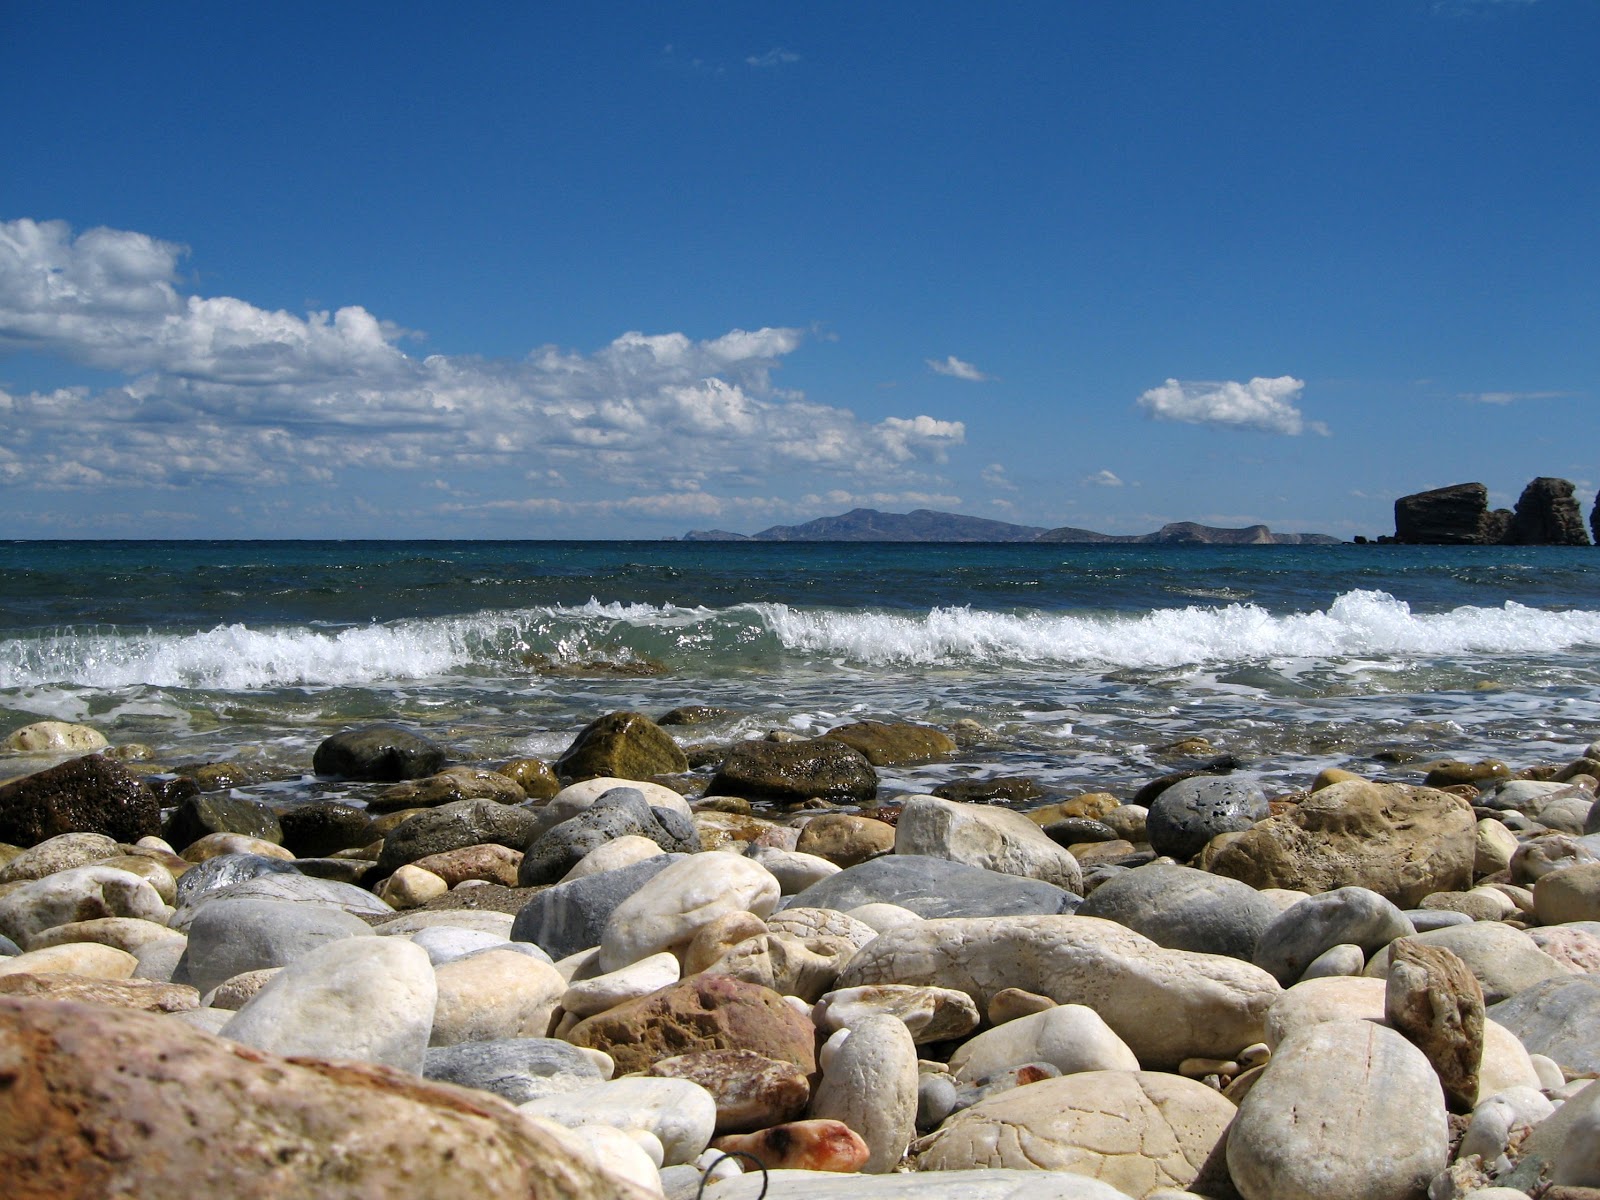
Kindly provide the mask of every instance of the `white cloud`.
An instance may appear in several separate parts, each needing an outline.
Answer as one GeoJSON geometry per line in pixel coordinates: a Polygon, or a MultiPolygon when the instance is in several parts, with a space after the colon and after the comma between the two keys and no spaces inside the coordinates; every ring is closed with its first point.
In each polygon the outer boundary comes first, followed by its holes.
{"type": "Polygon", "coordinates": [[[1086,486],[1093,486],[1115,488],[1124,486],[1124,481],[1109,469],[1103,469],[1085,478],[1081,482],[1086,486]]]}
{"type": "Polygon", "coordinates": [[[1138,405],[1155,419],[1233,428],[1245,428],[1293,436],[1309,431],[1326,435],[1329,429],[1320,422],[1307,422],[1295,402],[1305,387],[1304,382],[1288,375],[1274,378],[1255,377],[1248,382],[1194,382],[1169,379],[1161,386],[1147,390],[1138,398],[1138,405]]]}
{"type": "Polygon", "coordinates": [[[1573,393],[1560,391],[1486,391],[1475,393],[1460,393],[1457,398],[1471,402],[1502,406],[1522,401],[1567,398],[1573,393]]]}
{"type": "Polygon", "coordinates": [[[946,376],[973,382],[984,382],[991,378],[973,364],[951,355],[942,360],[932,359],[925,360],[928,367],[936,373],[946,376]]]}
{"type": "Polygon", "coordinates": [[[746,65],[760,69],[771,68],[794,63],[801,61],[801,55],[782,48],[775,48],[763,54],[747,56],[745,60],[746,65]]]}
{"type": "Polygon", "coordinates": [[[0,466],[10,484],[63,488],[126,485],[175,488],[206,479],[244,486],[329,481],[348,469],[449,471],[554,472],[642,495],[674,495],[716,479],[747,485],[789,472],[870,475],[892,482],[920,462],[938,462],[966,437],[963,424],[922,415],[873,421],[773,386],[772,374],[805,339],[797,328],[734,330],[712,339],[628,331],[591,354],[545,345],[519,360],[448,356],[410,357],[397,346],[405,331],[356,306],[299,317],[229,297],[181,296],[176,276],[182,248],[138,233],[99,229],[74,237],[65,222],[0,221],[0,350],[27,349],[130,376],[124,385],[97,391],[81,387],[0,395],[0,443],[17,452],[0,466]]]}
{"type": "Polygon", "coordinates": [[[1003,464],[997,463],[990,463],[981,470],[980,477],[983,483],[991,487],[1002,490],[1014,492],[1018,490],[1017,485],[1011,481],[1003,464]]]}

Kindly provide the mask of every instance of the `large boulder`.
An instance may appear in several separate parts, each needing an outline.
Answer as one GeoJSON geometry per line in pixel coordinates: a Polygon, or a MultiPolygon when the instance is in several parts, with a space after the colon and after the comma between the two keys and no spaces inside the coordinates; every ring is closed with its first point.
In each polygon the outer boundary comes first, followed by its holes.
{"type": "Polygon", "coordinates": [[[534,894],[516,915],[510,934],[511,940],[534,943],[557,960],[599,945],[606,924],[614,910],[654,876],[684,856],[660,854],[626,866],[566,881],[534,894]]]}
{"type": "Polygon", "coordinates": [[[741,743],[729,751],[707,789],[707,795],[733,795],[752,800],[798,803],[814,798],[861,803],[875,797],[878,783],[876,772],[864,755],[840,741],[824,738],[788,742],[750,741],[741,743]]]}
{"type": "Polygon", "coordinates": [[[1528,484],[1517,501],[1505,540],[1510,545],[1590,545],[1590,540],[1574,495],[1574,486],[1569,480],[1547,477],[1537,477],[1528,484]]]}
{"type": "Polygon", "coordinates": [[[1401,497],[1395,501],[1396,541],[1403,544],[1497,544],[1511,515],[1503,511],[1492,515],[1488,508],[1488,490],[1482,483],[1462,483],[1401,497]]]}
{"type": "Polygon", "coordinates": [[[276,844],[283,844],[283,831],[275,812],[262,802],[219,792],[195,794],[180,801],[163,825],[163,838],[175,848],[181,850],[209,834],[218,833],[240,834],[276,844]]]}
{"type": "Polygon", "coordinates": [[[1105,918],[1126,926],[1166,948],[1223,955],[1251,962],[1261,933],[1277,919],[1282,909],[1244,882],[1175,864],[1153,863],[1115,875],[1095,888],[1077,911],[1078,915],[1105,918]]]}
{"type": "Polygon", "coordinates": [[[905,800],[895,830],[895,852],[904,855],[923,855],[955,861],[1001,873],[1043,880],[1073,892],[1082,892],[1081,872],[1074,856],[1050,838],[1039,825],[1023,815],[1004,808],[959,803],[930,795],[915,795],[905,800]]]}
{"type": "Polygon", "coordinates": [[[686,757],[676,742],[647,716],[637,712],[615,712],[597,719],[584,728],[554,765],[555,772],[563,778],[579,781],[599,777],[646,780],[656,775],[681,773],[689,769],[686,757]]]}
{"type": "Polygon", "coordinates": [[[1206,1085],[1174,1074],[1137,1071],[1092,1071],[1043,1080],[994,1095],[950,1118],[938,1132],[921,1142],[916,1166],[922,1171],[964,1171],[991,1168],[1076,1172],[1115,1186],[1128,1196],[1142,1196],[1161,1188],[1181,1190],[1191,1186],[1209,1195],[1227,1179],[1218,1150],[1235,1112],[1234,1105],[1206,1085]]]}
{"type": "Polygon", "coordinates": [[[892,854],[869,860],[830,876],[788,899],[786,907],[831,909],[846,912],[870,903],[894,904],[923,917],[980,917],[1031,914],[1058,914],[1073,911],[1081,901],[1076,894],[1041,880],[1031,880],[949,860],[921,855],[892,854]]]}
{"type": "Polygon", "coordinates": [[[378,724],[338,733],[324,740],[314,753],[313,768],[318,775],[337,776],[355,780],[389,782],[421,778],[439,772],[445,764],[445,751],[433,742],[409,730],[394,725],[378,724]]]}
{"type": "Polygon", "coordinates": [[[1600,975],[1590,973],[1551,978],[1492,1006],[1486,1015],[1507,1028],[1521,1040],[1529,1051],[1550,1057],[1572,1075],[1592,1075],[1600,1073],[1600,1041],[1592,1032],[1600,1027],[1600,975]]]}
{"type": "Polygon", "coordinates": [[[611,1176],[497,1099],[359,1062],[288,1061],[198,1032],[173,1018],[92,1005],[0,998],[0,1059],[7,1063],[8,1086],[0,1090],[0,1160],[8,1164],[6,1187],[10,1196],[103,1200],[123,1196],[211,1195],[253,1200],[295,1195],[344,1200],[373,1196],[470,1195],[479,1200],[508,1200],[536,1195],[547,1200],[644,1200],[645,1194],[611,1176]]]}
{"type": "Polygon", "coordinates": [[[684,954],[697,933],[729,914],[751,913],[760,918],[772,914],[782,895],[776,878],[752,859],[718,851],[683,857],[655,875],[613,910],[602,933],[598,964],[603,971],[616,971],[656,953],[684,954]]]}
{"type": "Polygon", "coordinates": [[[534,811],[523,806],[502,804],[491,800],[465,800],[417,813],[391,829],[384,838],[377,869],[380,874],[390,874],[398,867],[431,855],[475,845],[491,843],[522,851],[533,838],[539,821],[534,811]]]}
{"type": "Polygon", "coordinates": [[[1082,1004],[1096,1011],[1148,1069],[1171,1069],[1190,1057],[1228,1058],[1263,1037],[1266,1013],[1282,990],[1267,972],[1232,958],[1165,949],[1114,922],[1074,916],[1018,916],[1010,917],[931,920],[887,930],[861,948],[837,978],[838,989],[881,983],[937,986],[966,992],[983,1012],[997,993],[1012,987],[1048,997],[1060,1004],[1082,1004]]]}
{"type": "Polygon", "coordinates": [[[892,723],[864,721],[832,728],[823,737],[841,742],[857,750],[875,767],[922,763],[942,758],[956,751],[956,741],[943,731],[927,726],[905,722],[892,723]]]}
{"type": "Polygon", "coordinates": [[[1152,848],[1159,854],[1186,861],[1200,852],[1212,838],[1220,834],[1247,829],[1271,814],[1267,795],[1256,780],[1242,776],[1193,775],[1182,779],[1161,791],[1149,804],[1146,822],[1147,836],[1152,848]]]}
{"type": "Polygon", "coordinates": [[[1476,818],[1470,805],[1460,797],[1435,789],[1354,779],[1336,783],[1316,791],[1289,810],[1208,845],[1200,865],[1214,873],[1239,879],[1257,888],[1277,887],[1315,893],[1352,885],[1368,888],[1402,908],[1416,907],[1430,893],[1470,889],[1475,851],[1476,818]]]}
{"type": "Polygon", "coordinates": [[[155,795],[117,761],[100,755],[87,755],[0,785],[0,842],[27,848],[66,832],[90,832],[103,834],[123,844],[160,833],[160,811],[155,795]]]}
{"type": "Polygon", "coordinates": [[[347,849],[365,846],[379,839],[373,830],[373,821],[366,809],[330,800],[315,800],[278,813],[282,835],[281,844],[300,858],[322,858],[347,849]]]}

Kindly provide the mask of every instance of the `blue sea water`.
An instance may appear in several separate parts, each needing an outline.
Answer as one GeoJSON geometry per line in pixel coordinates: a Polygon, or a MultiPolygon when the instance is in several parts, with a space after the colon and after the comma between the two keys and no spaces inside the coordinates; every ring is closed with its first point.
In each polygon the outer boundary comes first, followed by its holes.
{"type": "Polygon", "coordinates": [[[443,743],[463,762],[557,755],[589,719],[622,707],[658,714],[683,703],[713,703],[735,715],[678,733],[684,741],[724,741],[780,728],[806,734],[862,718],[979,722],[989,734],[948,762],[886,772],[887,790],[923,790],[944,779],[1028,773],[1056,791],[1128,790],[1172,765],[1159,747],[1199,735],[1269,779],[1293,787],[1327,764],[1407,778],[1395,757],[1500,756],[1515,764],[1568,758],[1600,734],[1600,549],[1355,546],[1231,547],[625,542],[62,542],[0,544],[0,732],[43,718],[90,722],[114,741],[149,744],[158,763],[248,757],[306,775],[263,791],[281,803],[311,795],[310,752],[329,733],[363,721],[401,720],[443,743]]]}

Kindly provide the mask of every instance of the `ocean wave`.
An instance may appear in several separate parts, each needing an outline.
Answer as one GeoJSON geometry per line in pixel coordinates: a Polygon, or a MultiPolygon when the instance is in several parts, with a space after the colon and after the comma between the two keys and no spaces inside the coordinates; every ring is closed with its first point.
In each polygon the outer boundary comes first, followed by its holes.
{"type": "Polygon", "coordinates": [[[345,628],[302,626],[257,629],[236,623],[190,633],[70,630],[0,642],[0,689],[63,683],[106,689],[138,686],[238,691],[277,687],[346,687],[458,677],[531,675],[551,665],[659,663],[671,670],[699,672],[738,667],[753,655],[852,663],[867,668],[965,664],[998,668],[1050,666],[1101,669],[1166,669],[1291,660],[1360,660],[1362,667],[1456,656],[1540,656],[1600,645],[1600,612],[1537,610],[1514,603],[1423,615],[1382,591],[1352,591],[1339,597],[1324,611],[1280,615],[1245,603],[1155,610],[1139,614],[1004,612],[951,606],[918,613],[797,608],[781,604],[738,605],[725,609],[613,602],[407,620],[345,628]]]}

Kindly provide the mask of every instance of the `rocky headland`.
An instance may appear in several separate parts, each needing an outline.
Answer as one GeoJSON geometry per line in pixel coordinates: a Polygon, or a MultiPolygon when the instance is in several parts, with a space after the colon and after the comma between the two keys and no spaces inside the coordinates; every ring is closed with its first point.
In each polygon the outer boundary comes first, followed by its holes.
{"type": "Polygon", "coordinates": [[[1572,482],[1562,479],[1540,476],[1526,485],[1513,510],[1488,508],[1488,489],[1481,483],[1462,483],[1402,497],[1395,502],[1395,536],[1384,540],[1402,544],[1443,545],[1591,545],[1590,529],[1600,543],[1600,496],[1591,515],[1589,529],[1585,526],[1572,482]]]}
{"type": "Polygon", "coordinates": [[[364,788],[365,803],[320,800],[280,809],[232,792],[248,768],[229,762],[162,767],[145,747],[111,746],[92,727],[44,722],[11,733],[4,750],[30,769],[0,787],[0,1154],[8,1197],[384,1195],[482,1198],[783,1200],[1118,1200],[1135,1197],[1271,1200],[1579,1200],[1600,1194],[1600,742],[1544,762],[1437,761],[1380,773],[1330,769],[1283,794],[1192,739],[1169,772],[1131,793],[1046,797],[1027,778],[966,779],[920,796],[883,794],[879,767],[959,757],[980,730],[864,720],[807,740],[784,734],[726,745],[681,744],[674,733],[712,710],[601,716],[557,759],[451,765],[449,750],[397,725],[356,728],[326,739],[309,768],[364,788]]]}

